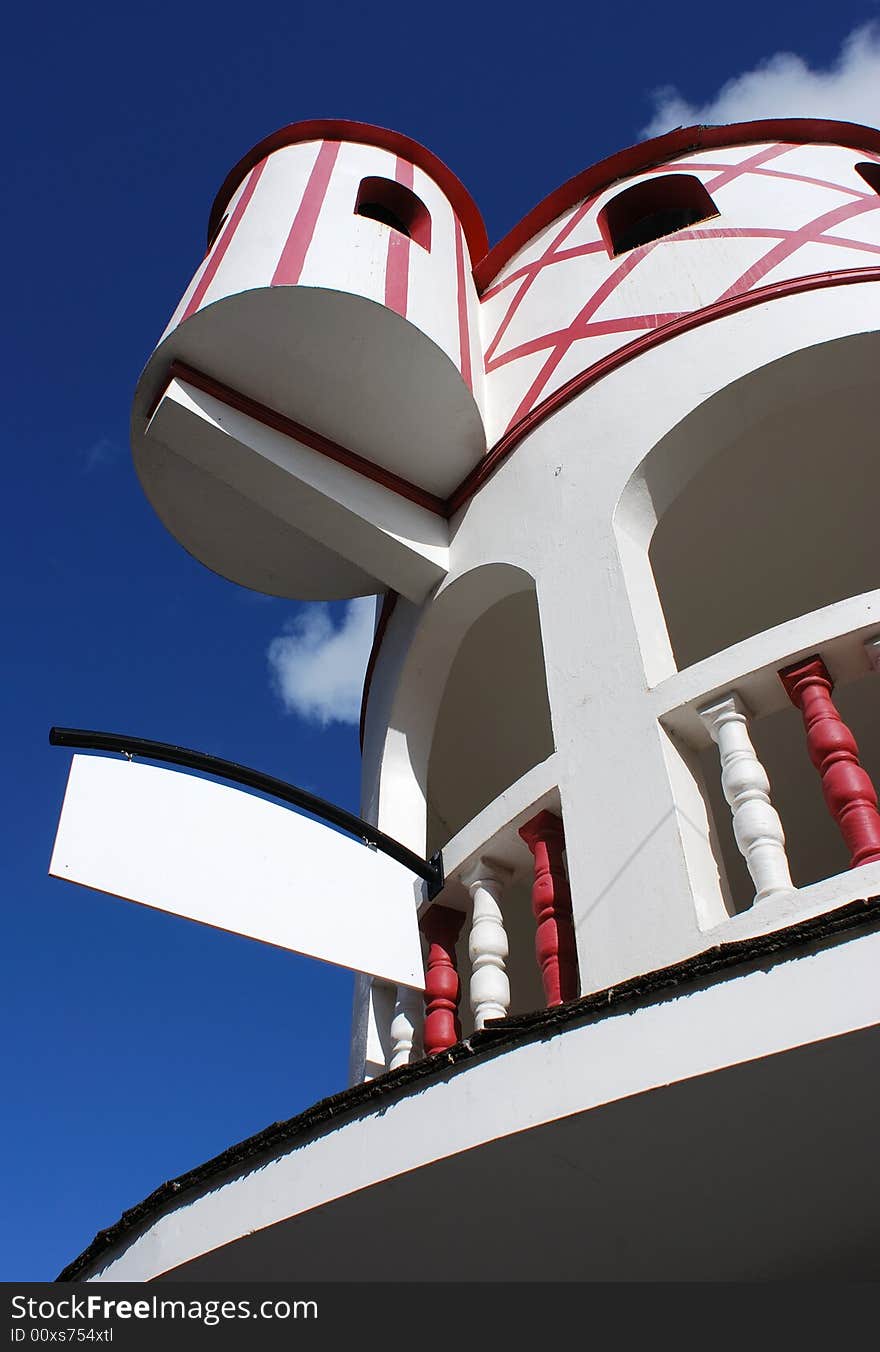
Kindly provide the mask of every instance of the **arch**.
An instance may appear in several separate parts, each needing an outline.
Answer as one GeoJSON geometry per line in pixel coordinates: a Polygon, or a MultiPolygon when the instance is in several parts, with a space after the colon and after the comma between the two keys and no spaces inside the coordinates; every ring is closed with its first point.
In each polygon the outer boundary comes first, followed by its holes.
{"type": "Polygon", "coordinates": [[[416,849],[437,848],[515,779],[554,750],[535,581],[529,573],[510,563],[481,565],[451,581],[427,607],[413,636],[394,696],[383,749],[379,789],[379,823],[416,849]]]}
{"type": "MultiPolygon", "coordinates": [[[[720,390],[672,428],[640,463],[619,499],[614,526],[649,685],[793,619],[878,589],[880,573],[876,550],[876,504],[880,495],[880,460],[874,451],[876,422],[875,373],[880,355],[880,333],[868,332],[811,345],[764,365],[720,390]]],[[[808,761],[798,715],[787,705],[752,721],[751,735],[785,829],[794,885],[804,886],[846,871],[847,860],[808,761]]],[[[713,871],[721,881],[718,907],[704,921],[711,924],[749,905],[754,891],[733,837],[730,814],[722,795],[716,747],[697,748],[661,730],[691,873],[707,898],[713,871]]],[[[880,767],[880,742],[873,677],[840,689],[839,705],[856,735],[867,769],[880,767]]]]}
{"type": "Polygon", "coordinates": [[[875,374],[880,352],[880,334],[871,331],[805,347],[757,369],[726,386],[683,419],[653,447],[630,478],[617,505],[614,526],[650,685],[757,632],[876,586],[874,506],[880,486],[880,462],[872,450],[876,423],[875,374]]]}

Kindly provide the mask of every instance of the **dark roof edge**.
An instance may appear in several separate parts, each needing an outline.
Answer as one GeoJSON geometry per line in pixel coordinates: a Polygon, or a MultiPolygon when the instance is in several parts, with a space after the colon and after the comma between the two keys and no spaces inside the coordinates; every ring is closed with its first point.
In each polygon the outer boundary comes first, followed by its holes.
{"type": "Polygon", "coordinates": [[[785,961],[797,948],[835,941],[852,930],[880,924],[880,896],[854,901],[834,910],[769,933],[714,946],[690,958],[637,977],[554,1008],[492,1021],[486,1028],[440,1054],[423,1059],[325,1098],[289,1120],[275,1123],[175,1179],[165,1182],[139,1203],[123,1213],[116,1223],[98,1233],[88,1247],[60,1272],[56,1282],[78,1281],[83,1271],[127,1234],[156,1217],[163,1207],[218,1176],[253,1161],[274,1148],[291,1144],[345,1114],[372,1108],[394,1094],[467,1063],[555,1033],[587,1020],[603,1018],[629,1004],[648,1004],[685,985],[694,986],[730,969],[752,963],[785,961]]]}

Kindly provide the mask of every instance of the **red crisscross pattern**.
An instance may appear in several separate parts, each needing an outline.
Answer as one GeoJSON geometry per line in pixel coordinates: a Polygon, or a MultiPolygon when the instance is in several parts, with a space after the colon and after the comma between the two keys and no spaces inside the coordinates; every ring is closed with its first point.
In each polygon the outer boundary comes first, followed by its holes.
{"type": "MultiPolygon", "coordinates": [[[[686,156],[646,172],[667,173],[672,169],[710,174],[703,182],[723,213],[715,221],[675,233],[676,248],[689,241],[738,238],[767,239],[768,250],[744,272],[722,287],[709,303],[733,298],[756,287],[771,271],[808,244],[822,244],[873,256],[880,255],[880,228],[876,243],[826,233],[844,222],[880,208],[880,197],[853,172],[850,182],[836,182],[797,172],[796,164],[780,166],[780,157],[806,149],[786,142],[763,146],[734,164],[686,156]],[[792,228],[768,226],[725,226],[723,212],[724,188],[751,175],[830,189],[842,198],[839,204],[792,228]]],[[[621,284],[654,249],[667,243],[661,239],[638,247],[618,260],[609,260],[610,271],[569,322],[500,351],[507,331],[539,276],[547,269],[562,266],[569,260],[591,254],[608,255],[597,228],[588,243],[565,247],[574,230],[597,209],[596,197],[579,204],[566,217],[538,257],[514,269],[483,293],[484,303],[507,291],[513,292],[485,351],[487,379],[503,368],[540,352],[547,355],[519,397],[506,422],[508,430],[533,411],[554,387],[554,375],[574,345],[588,339],[611,334],[621,334],[621,346],[626,346],[627,336],[658,328],[694,311],[643,312],[596,318],[597,311],[613,298],[621,284]]],[[[585,370],[591,362],[588,345],[583,365],[585,370]]]]}

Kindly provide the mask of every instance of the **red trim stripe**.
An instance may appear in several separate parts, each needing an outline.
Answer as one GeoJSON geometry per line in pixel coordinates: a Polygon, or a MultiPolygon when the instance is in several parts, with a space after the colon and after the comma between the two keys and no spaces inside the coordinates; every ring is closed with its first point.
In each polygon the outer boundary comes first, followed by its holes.
{"type": "MultiPolygon", "coordinates": [[[[704,186],[710,194],[746,175],[758,167],[796,148],[792,143],[783,141],[769,146],[733,165],[719,166],[720,172],[705,182],[704,186]]],[[[680,166],[684,168],[689,167],[687,161],[680,166]]]]}
{"type": "Polygon", "coordinates": [[[811,275],[769,284],[714,303],[699,310],[686,314],[614,351],[568,381],[512,426],[452,493],[445,503],[445,513],[449,517],[466,504],[525,437],[537,428],[541,423],[583,391],[653,347],[711,322],[772,300],[811,291],[857,283],[880,282],[880,266],[811,275]]]}
{"type": "Polygon", "coordinates": [[[824,232],[854,217],[880,208],[880,197],[874,195],[864,200],[846,203],[809,222],[799,230],[790,233],[725,290],[718,300],[723,301],[745,288],[752,288],[755,283],[806,243],[825,244],[824,232]]]}
{"type": "Polygon", "coordinates": [[[873,155],[880,151],[880,131],[854,123],[821,119],[770,119],[720,126],[695,126],[681,128],[618,152],[574,176],[551,193],[529,212],[506,236],[475,264],[474,271],[478,291],[481,295],[496,278],[506,264],[547,226],[576,204],[630,177],[669,165],[670,161],[702,151],[767,142],[785,142],[788,148],[803,144],[831,145],[873,155]]]}
{"type": "MultiPolygon", "coordinates": [[[[511,273],[500,282],[495,283],[482,294],[481,301],[489,301],[506,289],[516,281],[533,274],[539,266],[542,269],[578,257],[599,253],[607,257],[607,248],[603,240],[599,239],[582,245],[563,250],[557,250],[548,255],[542,255],[540,259],[533,263],[523,265],[511,273]]],[[[662,166],[664,170],[668,167],[662,166]]]]}
{"type": "Polygon", "coordinates": [[[467,285],[464,254],[464,243],[461,225],[456,217],[455,222],[455,241],[458,320],[461,374],[469,389],[473,392],[473,378],[471,358],[467,285]]]}
{"type": "Polygon", "coordinates": [[[340,141],[323,141],[321,145],[272,279],[271,285],[294,285],[299,281],[306,257],[326,194],[333,168],[340,149],[340,141]]]}
{"type": "MultiPolygon", "coordinates": [[[[395,229],[389,227],[389,232],[385,284],[385,305],[405,318],[407,313],[409,268],[411,241],[408,236],[395,229]]],[[[398,156],[396,162],[395,179],[399,183],[412,191],[414,180],[414,170],[412,164],[398,156]]]]}
{"type": "MultiPolygon", "coordinates": [[[[678,247],[681,243],[696,240],[714,240],[730,238],[769,239],[779,242],[794,240],[797,248],[806,243],[818,243],[847,250],[875,254],[880,253],[880,246],[844,236],[821,233],[813,237],[812,230],[813,223],[798,230],[773,229],[758,227],[732,227],[683,230],[665,241],[667,248],[678,247]]],[[[656,327],[679,318],[683,311],[658,314],[635,314],[610,320],[588,321],[578,331],[577,340],[614,332],[656,327]]],[[[509,349],[486,364],[486,371],[491,374],[502,367],[537,352],[549,350],[568,340],[568,328],[545,333],[509,349]]],[[[849,205],[855,212],[880,209],[880,198],[873,193],[865,195],[858,210],[849,205]]],[[[759,280],[764,271],[759,261],[752,276],[751,270],[743,277],[759,280]]],[[[737,290],[747,289],[741,277],[737,290]]],[[[546,266],[558,261],[554,256],[546,266]]],[[[726,294],[715,299],[724,299],[726,294]]]]}
{"type": "Polygon", "coordinates": [[[578,207],[539,257],[525,267],[523,283],[518,289],[485,352],[485,360],[487,369],[516,311],[541,269],[550,262],[559,247],[575,229],[590,209],[591,202],[584,202],[578,207]]]}
{"type": "Polygon", "coordinates": [[[191,316],[199,307],[210,285],[229,246],[265,168],[268,160],[263,159],[253,168],[229,221],[217,240],[200,280],[191,297],[179,322],[181,324],[191,316]]]}
{"type": "Polygon", "coordinates": [[[445,501],[388,470],[376,465],[357,453],[310,428],[247,396],[206,374],[178,361],[172,361],[169,366],[165,384],[152,407],[151,416],[173,379],[181,380],[265,425],[307,446],[330,459],[349,468],[436,515],[445,516],[445,501]]]}
{"type": "Polygon", "coordinates": [[[658,241],[652,241],[633,250],[596,290],[572,321],[534,379],[511,419],[510,427],[517,425],[527,414],[549,381],[554,372],[580,335],[580,331],[591,317],[614,291],[625,277],[657,246],[658,241]]]}
{"type": "MultiPolygon", "coordinates": [[[[855,197],[866,197],[870,192],[830,181],[786,170],[765,168],[759,165],[752,164],[748,171],[750,175],[762,176],[794,182],[803,183],[855,197]]],[[[685,160],[673,161],[668,165],[656,165],[645,172],[654,173],[667,173],[671,167],[697,172],[716,172],[722,169],[736,169],[738,165],[696,161],[689,158],[685,160]]],[[[796,149],[799,147],[790,145],[788,149],[796,149]]]]}
{"type": "Polygon", "coordinates": [[[525,437],[579,393],[652,348],[713,321],[778,298],[850,284],[880,282],[880,265],[790,279],[759,287],[670,320],[611,353],[570,379],[511,427],[445,501],[320,434],[178,361],[170,364],[166,383],[147,415],[148,420],[172,378],[179,378],[267,425],[295,439],[437,515],[448,518],[466,504],[525,437]]]}
{"type": "Polygon", "coordinates": [[[383,149],[417,166],[434,181],[444,193],[463,226],[471,260],[479,259],[487,252],[489,245],[484,223],[472,198],[460,181],[437,156],[410,138],[396,132],[369,124],[339,119],[314,119],[289,125],[265,138],[248,152],[231,171],[224,182],[212,207],[208,230],[208,238],[222,218],[226,205],[249,169],[256,163],[284,147],[311,142],[333,140],[354,144],[363,144],[383,149]]]}
{"type": "MultiPolygon", "coordinates": [[[[680,128],[621,151],[575,175],[540,202],[489,252],[484,224],[470,194],[442,162],[422,146],[401,134],[366,124],[340,120],[320,119],[289,125],[261,141],[229,173],[213,205],[209,225],[209,239],[241,181],[251,169],[279,149],[289,145],[332,139],[384,148],[419,165],[445,192],[463,225],[479,294],[484,292],[508,262],[542,230],[576,204],[633,175],[663,169],[671,160],[701,151],[766,142],[831,145],[852,149],[864,156],[880,160],[880,131],[859,124],[821,119],[772,119],[721,126],[680,128]]],[[[719,171],[732,166],[705,165],[719,171]]],[[[757,168],[755,172],[777,172],[757,168]]]]}

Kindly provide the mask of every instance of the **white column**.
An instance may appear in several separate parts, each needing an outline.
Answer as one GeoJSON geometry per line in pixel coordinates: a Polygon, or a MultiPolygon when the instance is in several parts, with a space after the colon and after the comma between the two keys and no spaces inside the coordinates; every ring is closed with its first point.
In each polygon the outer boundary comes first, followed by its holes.
{"type": "Polygon", "coordinates": [[[732,693],[697,711],[719,749],[724,795],[731,808],[736,843],[745,860],[756,888],[755,902],[759,902],[775,894],[786,893],[793,890],[785,848],[785,838],[780,818],[770,800],[768,777],[756,754],[749,735],[747,710],[738,696],[732,693]]]}
{"type": "Polygon", "coordinates": [[[481,858],[462,877],[461,881],[468,888],[472,901],[472,922],[469,940],[469,953],[472,969],[470,988],[470,1002],[476,1030],[482,1029],[488,1019],[505,1017],[510,1005],[510,987],[505,965],[509,950],[500,905],[501,894],[512,870],[489,859],[481,858]]]}
{"type": "Polygon", "coordinates": [[[420,1034],[424,1002],[421,993],[406,987],[398,986],[390,1028],[391,1046],[388,1066],[390,1070],[409,1064],[413,1050],[418,1055],[420,1048],[420,1034]]]}
{"type": "Polygon", "coordinates": [[[880,672],[880,634],[866,641],[864,645],[870,664],[875,671],[880,672]]]}

